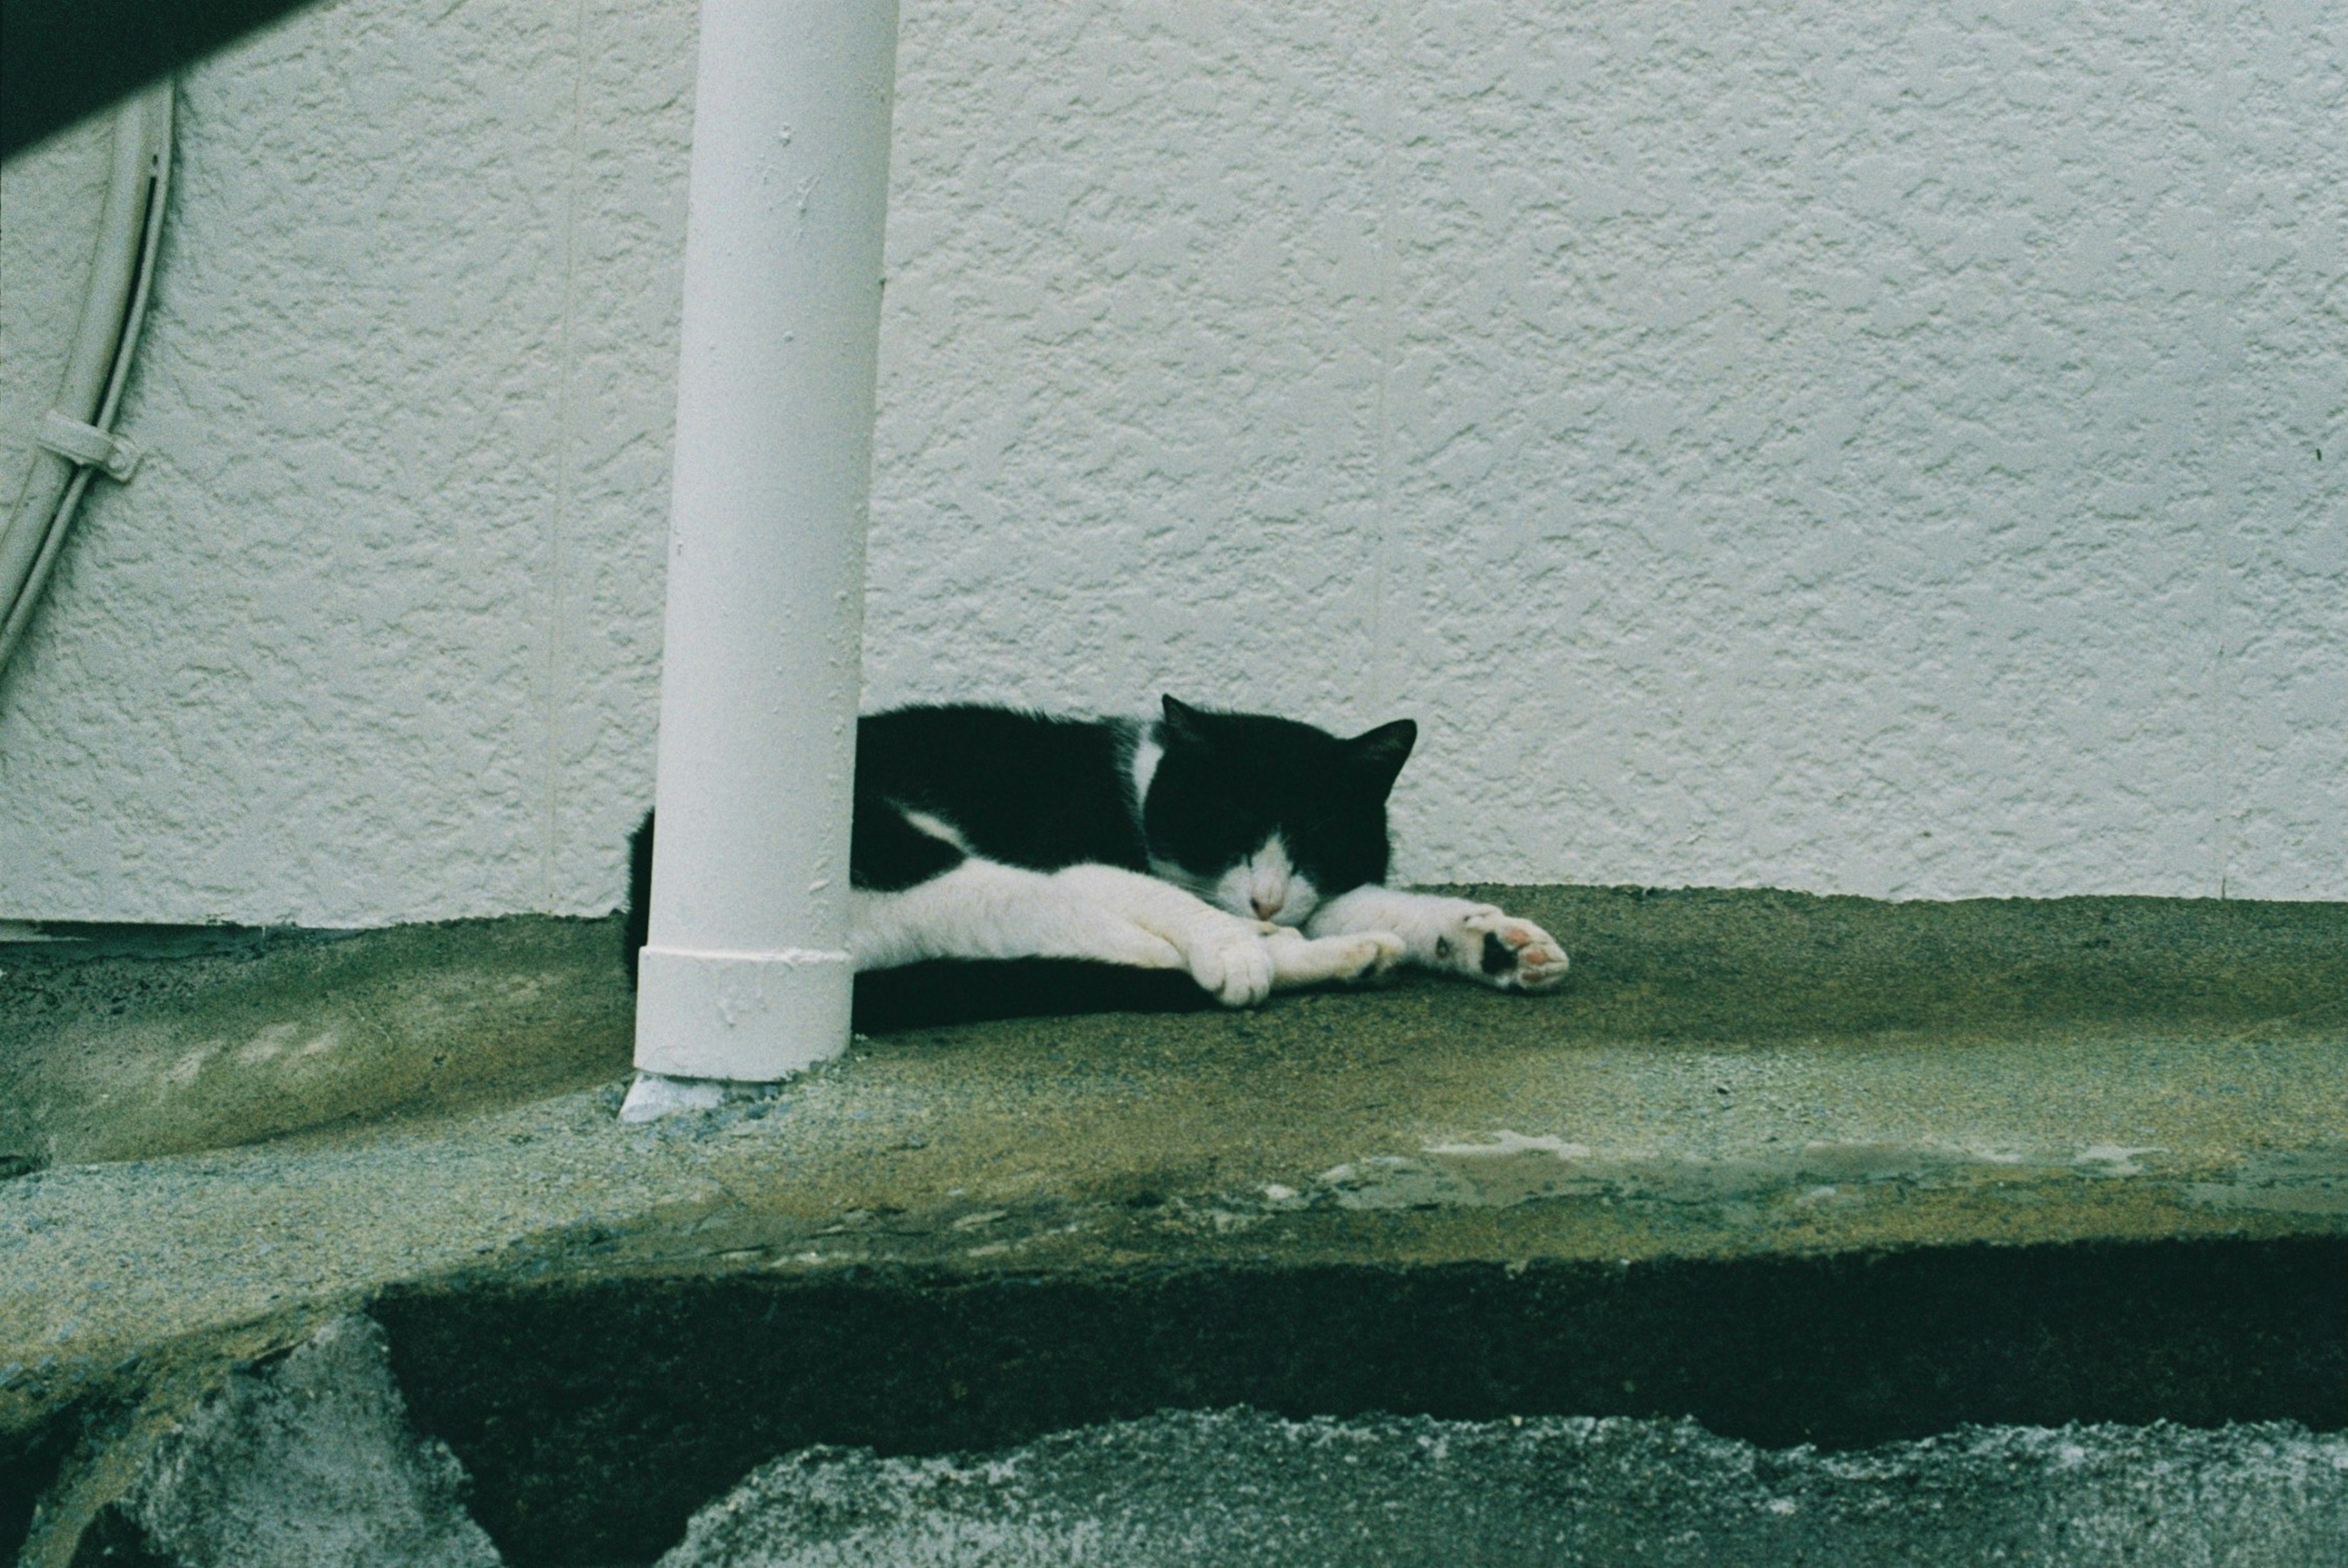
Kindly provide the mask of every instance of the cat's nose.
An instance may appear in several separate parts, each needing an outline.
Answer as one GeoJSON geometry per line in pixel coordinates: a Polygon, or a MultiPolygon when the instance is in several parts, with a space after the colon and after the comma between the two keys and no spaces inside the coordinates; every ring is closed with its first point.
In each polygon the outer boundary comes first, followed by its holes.
{"type": "Polygon", "coordinates": [[[1251,904],[1258,919],[1271,920],[1284,905],[1284,897],[1277,897],[1268,898],[1261,896],[1251,897],[1251,904]]]}

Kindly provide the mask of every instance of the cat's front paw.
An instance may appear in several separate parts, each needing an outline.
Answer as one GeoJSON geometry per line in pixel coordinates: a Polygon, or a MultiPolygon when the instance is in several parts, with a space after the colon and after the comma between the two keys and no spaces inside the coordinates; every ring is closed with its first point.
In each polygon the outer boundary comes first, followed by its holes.
{"type": "Polygon", "coordinates": [[[1395,968],[1406,957],[1406,948],[1401,938],[1386,931],[1367,931],[1312,939],[1292,927],[1279,927],[1266,937],[1278,985],[1283,988],[1374,979],[1395,968]]]}
{"type": "Polygon", "coordinates": [[[1271,994],[1275,978],[1275,964],[1266,938],[1256,927],[1241,921],[1220,922],[1193,936],[1184,946],[1184,955],[1194,979],[1226,1007],[1245,1007],[1259,1004],[1271,994]]]}
{"type": "Polygon", "coordinates": [[[1561,980],[1569,968],[1569,958],[1560,945],[1542,928],[1529,921],[1507,915],[1496,907],[1485,906],[1460,916],[1437,938],[1436,950],[1438,965],[1498,989],[1530,990],[1547,989],[1561,980]]]}

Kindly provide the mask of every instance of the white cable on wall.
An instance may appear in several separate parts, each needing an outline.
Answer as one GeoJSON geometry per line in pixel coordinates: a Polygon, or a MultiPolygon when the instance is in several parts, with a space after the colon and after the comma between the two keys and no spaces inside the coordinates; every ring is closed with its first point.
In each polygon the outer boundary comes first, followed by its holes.
{"type": "Polygon", "coordinates": [[[58,395],[36,435],[36,448],[20,498],[0,536],[0,671],[24,636],[93,474],[101,471],[118,481],[128,479],[138,460],[138,447],[112,432],[149,293],[161,232],[171,159],[173,88],[168,80],[128,100],[116,112],[109,180],[86,298],[58,395]]]}

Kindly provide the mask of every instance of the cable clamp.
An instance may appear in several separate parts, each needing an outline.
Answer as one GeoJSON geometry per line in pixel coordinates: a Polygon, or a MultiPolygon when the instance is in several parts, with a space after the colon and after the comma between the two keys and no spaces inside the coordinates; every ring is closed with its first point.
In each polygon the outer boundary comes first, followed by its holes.
{"type": "Polygon", "coordinates": [[[39,446],[76,463],[101,467],[109,477],[118,482],[129,480],[143,454],[140,446],[126,437],[76,419],[54,408],[45,415],[36,437],[39,446]]]}

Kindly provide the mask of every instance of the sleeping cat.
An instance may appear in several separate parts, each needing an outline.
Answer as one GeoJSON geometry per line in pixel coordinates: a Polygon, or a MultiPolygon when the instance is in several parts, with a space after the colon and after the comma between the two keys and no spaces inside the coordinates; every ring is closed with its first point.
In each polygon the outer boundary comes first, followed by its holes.
{"type": "MultiPolygon", "coordinates": [[[[1555,986],[1569,968],[1566,952],[1540,927],[1485,903],[1387,888],[1386,797],[1416,740],[1416,724],[1402,719],[1345,740],[1295,720],[1195,709],[1167,696],[1158,722],[1056,718],[985,706],[915,706],[859,720],[850,856],[852,955],[860,975],[935,960],[1081,960],[1058,966],[961,965],[1033,983],[1032,1006],[1004,1005],[999,986],[970,1009],[982,1013],[1063,1010],[1040,995],[1102,965],[1189,977],[1188,998],[1248,1007],[1277,989],[1370,978],[1407,963],[1528,992],[1555,986]]],[[[647,930],[653,820],[635,835],[626,950],[632,974],[647,930]]],[[[1091,986],[1074,1005],[1172,1006],[1163,989],[1091,986]]],[[[868,1026],[867,982],[859,979],[859,1028],[868,1026]]]]}

